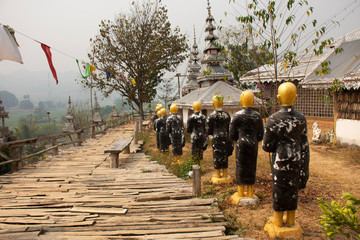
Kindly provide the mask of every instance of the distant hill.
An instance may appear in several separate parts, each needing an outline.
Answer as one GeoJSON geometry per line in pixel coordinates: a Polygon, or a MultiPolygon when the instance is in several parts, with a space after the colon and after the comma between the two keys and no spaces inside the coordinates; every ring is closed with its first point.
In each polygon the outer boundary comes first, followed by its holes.
{"type": "MultiPolygon", "coordinates": [[[[26,93],[30,95],[30,100],[35,104],[39,101],[53,100],[56,101],[67,101],[70,95],[73,101],[89,101],[90,93],[90,89],[85,89],[74,80],[79,78],[78,72],[57,72],[59,82],[58,86],[51,73],[46,71],[28,71],[24,70],[22,71],[17,71],[10,74],[0,74],[0,91],[5,90],[12,93],[21,101],[26,93]]],[[[97,95],[101,105],[106,104],[104,103],[111,105],[117,96],[115,95],[109,99],[101,100],[103,98],[98,92],[97,95]]]]}

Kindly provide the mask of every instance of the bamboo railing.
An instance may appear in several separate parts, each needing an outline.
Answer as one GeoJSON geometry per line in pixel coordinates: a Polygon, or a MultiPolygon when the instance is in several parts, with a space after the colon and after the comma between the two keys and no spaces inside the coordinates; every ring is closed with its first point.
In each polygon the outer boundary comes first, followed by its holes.
{"type": "MultiPolygon", "coordinates": [[[[46,152],[52,151],[53,156],[59,154],[59,147],[72,144],[80,146],[86,138],[94,138],[96,134],[105,133],[108,128],[116,127],[137,120],[135,119],[140,117],[133,113],[129,114],[122,114],[115,116],[111,116],[111,119],[109,121],[105,121],[100,124],[92,124],[83,128],[75,130],[74,132],[69,132],[58,134],[35,138],[27,139],[5,142],[0,145],[0,157],[4,158],[6,161],[0,162],[0,166],[11,164],[11,171],[13,172],[18,171],[21,167],[24,160],[34,157],[38,156],[46,152]],[[35,144],[45,144],[45,149],[41,149],[41,150],[27,155],[21,154],[21,148],[25,146],[33,145],[35,149],[35,144]],[[71,141],[60,142],[57,140],[61,139],[64,141],[68,136],[71,141]],[[72,139],[72,136],[76,136],[75,140],[72,139]],[[4,150],[9,153],[7,154],[4,153],[4,150]]],[[[151,118],[151,111],[144,116],[148,116],[151,118]]]]}

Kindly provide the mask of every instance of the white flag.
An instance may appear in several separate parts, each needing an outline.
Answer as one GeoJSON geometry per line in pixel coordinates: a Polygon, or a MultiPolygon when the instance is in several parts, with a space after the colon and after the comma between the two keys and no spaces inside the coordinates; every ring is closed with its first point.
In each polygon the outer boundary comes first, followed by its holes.
{"type": "Polygon", "coordinates": [[[7,28],[0,24],[0,61],[5,60],[9,60],[17,62],[23,64],[21,55],[14,39],[10,33],[9,32],[7,28]]]}

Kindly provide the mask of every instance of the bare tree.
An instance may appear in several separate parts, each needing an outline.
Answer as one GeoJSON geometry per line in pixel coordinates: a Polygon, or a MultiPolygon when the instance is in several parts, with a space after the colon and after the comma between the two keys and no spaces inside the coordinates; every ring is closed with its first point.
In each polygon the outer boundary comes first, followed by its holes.
{"type": "Polygon", "coordinates": [[[163,80],[161,85],[159,85],[158,90],[159,90],[158,94],[158,98],[164,102],[164,106],[167,108],[168,103],[170,103],[176,99],[177,89],[176,84],[175,84],[171,81],[174,79],[170,78],[172,79],[165,79],[163,80]]]}

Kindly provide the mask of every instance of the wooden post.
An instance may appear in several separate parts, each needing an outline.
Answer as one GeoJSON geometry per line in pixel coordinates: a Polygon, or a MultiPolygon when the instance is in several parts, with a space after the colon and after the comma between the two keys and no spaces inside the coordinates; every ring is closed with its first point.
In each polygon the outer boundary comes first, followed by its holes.
{"type": "Polygon", "coordinates": [[[90,125],[91,123],[91,138],[95,138],[95,126],[93,121],[92,119],[90,125]]]}
{"type": "Polygon", "coordinates": [[[78,132],[77,133],[78,145],[81,146],[83,140],[82,139],[82,132],[80,131],[78,132]]]}
{"type": "Polygon", "coordinates": [[[115,127],[115,116],[111,115],[111,123],[112,127],[115,127]]]}
{"type": "Polygon", "coordinates": [[[197,197],[201,195],[201,179],[200,166],[198,165],[194,165],[192,166],[193,174],[193,196],[197,197]]]}
{"type": "Polygon", "coordinates": [[[138,144],[138,140],[139,130],[139,121],[135,121],[134,137],[134,143],[137,144],[138,144]]]}
{"type": "Polygon", "coordinates": [[[118,158],[119,154],[117,153],[111,153],[110,156],[110,168],[118,168],[118,158]]]}
{"type": "Polygon", "coordinates": [[[130,154],[130,143],[127,148],[124,149],[123,153],[126,154],[130,154]]]}
{"type": "Polygon", "coordinates": [[[335,146],[337,144],[336,129],[336,124],[338,116],[337,107],[338,98],[337,93],[335,90],[333,93],[333,106],[334,128],[334,142],[335,146]]]}
{"type": "MultiPolygon", "coordinates": [[[[58,155],[59,154],[59,150],[57,146],[56,148],[53,149],[53,155],[58,155]]],[[[57,138],[52,138],[52,146],[56,146],[57,144],[57,138]]]]}
{"type": "MultiPolygon", "coordinates": [[[[12,159],[16,159],[19,158],[19,154],[18,147],[10,147],[9,152],[10,150],[10,156],[12,159]]],[[[21,168],[21,162],[19,161],[20,162],[15,162],[11,163],[11,168],[13,172],[19,171],[21,168]]]]}

